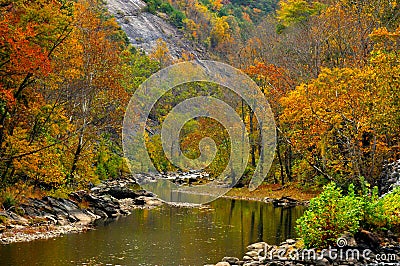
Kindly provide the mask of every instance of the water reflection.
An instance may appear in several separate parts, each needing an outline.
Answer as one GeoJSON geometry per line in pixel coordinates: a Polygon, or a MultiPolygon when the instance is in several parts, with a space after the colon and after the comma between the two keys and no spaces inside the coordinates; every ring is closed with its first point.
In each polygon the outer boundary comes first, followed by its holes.
{"type": "Polygon", "coordinates": [[[51,240],[42,240],[29,243],[18,243],[0,247],[0,265],[81,265],[86,263],[92,265],[103,265],[108,263],[114,265],[202,265],[206,263],[215,263],[225,256],[242,256],[248,244],[257,241],[264,241],[275,244],[289,237],[294,237],[294,229],[295,221],[304,211],[303,207],[288,209],[275,208],[270,204],[237,200],[219,199],[210,204],[208,208],[180,208],[165,206],[155,210],[135,210],[132,215],[111,223],[104,223],[95,230],[81,234],[74,234],[51,240]]]}

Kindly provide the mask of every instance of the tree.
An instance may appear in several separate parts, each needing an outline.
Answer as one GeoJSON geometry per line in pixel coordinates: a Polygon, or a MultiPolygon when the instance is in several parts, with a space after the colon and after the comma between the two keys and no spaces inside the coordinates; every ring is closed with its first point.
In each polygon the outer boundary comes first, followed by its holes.
{"type": "MultiPolygon", "coordinates": [[[[344,183],[364,177],[371,183],[375,184],[384,161],[398,159],[398,119],[399,113],[397,96],[399,85],[398,75],[399,69],[397,53],[383,46],[383,43],[388,42],[397,47],[399,39],[398,31],[389,33],[385,28],[373,32],[371,36],[377,41],[374,52],[370,56],[370,64],[364,68],[323,69],[319,77],[308,84],[300,85],[286,97],[281,100],[285,109],[280,118],[290,129],[289,134],[290,142],[296,150],[302,152],[302,160],[306,161],[311,168],[307,171],[310,176],[318,176],[344,183]],[[310,170],[314,171],[313,175],[310,170]]],[[[307,169],[298,169],[303,172],[307,169]]]]}

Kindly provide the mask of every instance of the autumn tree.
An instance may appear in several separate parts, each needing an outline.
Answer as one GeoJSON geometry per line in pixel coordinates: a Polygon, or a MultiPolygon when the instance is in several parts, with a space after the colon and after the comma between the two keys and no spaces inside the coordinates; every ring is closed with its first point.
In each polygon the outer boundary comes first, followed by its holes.
{"type": "Polygon", "coordinates": [[[62,171],[57,153],[57,145],[68,137],[59,131],[67,124],[63,110],[54,105],[47,105],[46,100],[40,92],[43,85],[42,80],[46,79],[52,71],[51,59],[58,48],[71,33],[71,10],[69,4],[56,1],[38,1],[26,3],[22,1],[12,1],[4,3],[1,7],[1,14],[0,29],[1,33],[0,44],[1,53],[0,110],[1,183],[14,182],[16,177],[21,177],[22,172],[25,178],[31,178],[39,183],[44,182],[58,184],[62,171]],[[55,126],[50,126],[49,119],[56,119],[61,127],[55,126]]]}
{"type": "Polygon", "coordinates": [[[124,168],[120,141],[121,125],[129,94],[147,77],[159,68],[157,63],[127,45],[126,37],[114,20],[105,10],[103,4],[96,0],[62,1],[10,1],[1,5],[0,29],[0,67],[1,71],[0,82],[0,185],[4,187],[22,182],[45,190],[84,187],[90,182],[96,182],[98,178],[117,177],[124,168]]]}
{"type": "Polygon", "coordinates": [[[380,29],[373,32],[370,37],[377,41],[375,48],[369,58],[369,65],[363,68],[347,68],[323,69],[318,78],[307,84],[302,84],[281,101],[285,109],[280,118],[290,129],[289,136],[291,145],[301,155],[296,167],[297,175],[307,178],[321,178],[345,183],[363,176],[371,183],[375,184],[380,172],[383,162],[398,159],[398,106],[397,97],[399,85],[399,81],[397,77],[399,73],[398,56],[395,50],[399,43],[398,31],[390,32],[385,29],[380,29]],[[390,43],[391,49],[383,44],[390,43]]]}

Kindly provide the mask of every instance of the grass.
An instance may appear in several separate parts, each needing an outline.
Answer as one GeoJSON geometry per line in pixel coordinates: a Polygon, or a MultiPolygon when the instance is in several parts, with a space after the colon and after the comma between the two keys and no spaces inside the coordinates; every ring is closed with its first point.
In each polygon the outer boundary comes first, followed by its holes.
{"type": "Polygon", "coordinates": [[[228,192],[225,196],[229,197],[233,197],[245,199],[252,199],[261,200],[266,197],[274,199],[278,199],[284,196],[290,197],[300,201],[307,201],[319,195],[321,191],[313,189],[305,189],[300,187],[299,184],[292,183],[283,187],[279,184],[264,184],[260,185],[257,189],[253,191],[249,191],[247,187],[241,188],[234,188],[228,192]]]}

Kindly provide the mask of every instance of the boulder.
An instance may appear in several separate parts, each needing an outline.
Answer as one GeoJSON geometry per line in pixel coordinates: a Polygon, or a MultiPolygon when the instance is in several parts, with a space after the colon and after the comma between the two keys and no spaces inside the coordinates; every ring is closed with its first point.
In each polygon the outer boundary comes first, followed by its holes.
{"type": "Polygon", "coordinates": [[[115,188],[111,188],[107,193],[109,195],[117,199],[121,199],[130,198],[134,199],[138,197],[138,194],[131,190],[127,188],[123,187],[113,187],[115,188]]]}
{"type": "Polygon", "coordinates": [[[284,196],[279,199],[276,199],[272,200],[272,203],[274,207],[293,207],[298,205],[300,203],[297,200],[287,196],[284,196]]]}
{"type": "Polygon", "coordinates": [[[231,266],[231,264],[227,262],[219,262],[214,266],[231,266]]]}
{"type": "Polygon", "coordinates": [[[230,264],[237,264],[239,261],[239,259],[235,257],[224,257],[222,260],[222,262],[228,262],[230,264]]]}
{"type": "Polygon", "coordinates": [[[248,246],[247,245],[247,250],[252,251],[250,250],[255,250],[264,249],[267,244],[268,243],[263,242],[260,242],[252,244],[248,246]]]}
{"type": "Polygon", "coordinates": [[[358,243],[366,245],[369,249],[373,250],[377,250],[380,246],[380,241],[378,237],[371,232],[370,232],[366,230],[361,230],[354,235],[355,239],[358,243]]]}

